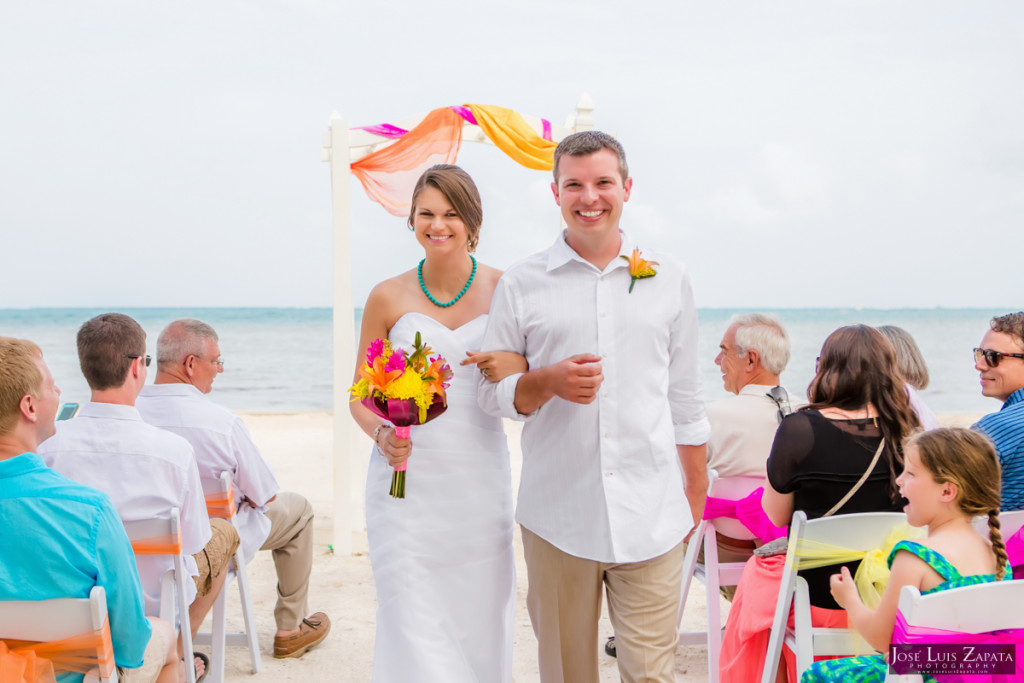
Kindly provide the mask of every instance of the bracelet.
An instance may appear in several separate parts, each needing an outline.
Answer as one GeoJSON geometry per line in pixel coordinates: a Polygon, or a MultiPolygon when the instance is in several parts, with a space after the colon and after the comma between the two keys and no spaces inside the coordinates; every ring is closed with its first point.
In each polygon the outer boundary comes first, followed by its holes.
{"type": "Polygon", "coordinates": [[[378,454],[386,458],[387,456],[383,451],[378,440],[380,431],[386,428],[392,426],[385,423],[380,423],[375,429],[373,435],[373,439],[375,443],[375,447],[378,454]]]}

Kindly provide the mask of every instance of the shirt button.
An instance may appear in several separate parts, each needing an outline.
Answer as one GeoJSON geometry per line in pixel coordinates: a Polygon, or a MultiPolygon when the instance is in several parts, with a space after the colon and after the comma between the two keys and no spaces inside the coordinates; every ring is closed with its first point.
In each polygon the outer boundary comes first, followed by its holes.
{"type": "Polygon", "coordinates": [[[604,434],[604,438],[606,439],[610,438],[610,433],[606,432],[604,434]]]}
{"type": "Polygon", "coordinates": [[[605,312],[601,312],[600,316],[603,318],[607,317],[607,313],[605,312]]]}
{"type": "Polygon", "coordinates": [[[612,472],[606,472],[606,477],[610,477],[614,475],[613,474],[612,472]]]}
{"type": "Polygon", "coordinates": [[[602,397],[607,398],[610,396],[610,393],[606,391],[604,393],[603,391],[602,397]]]}

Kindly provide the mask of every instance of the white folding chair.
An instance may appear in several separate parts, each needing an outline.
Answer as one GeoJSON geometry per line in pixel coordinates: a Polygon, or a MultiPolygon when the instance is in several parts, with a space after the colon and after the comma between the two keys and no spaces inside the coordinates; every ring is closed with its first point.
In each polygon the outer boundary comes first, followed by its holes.
{"type": "MultiPolygon", "coordinates": [[[[707,645],[709,678],[710,683],[717,683],[722,635],[722,625],[719,590],[721,586],[737,586],[746,563],[719,563],[717,539],[718,533],[740,540],[752,540],[757,537],[737,520],[724,517],[700,521],[687,547],[683,568],[683,579],[678,619],[681,624],[691,582],[695,576],[705,584],[707,608],[707,630],[692,632],[679,631],[679,645],[707,645]],[[698,555],[702,547],[704,551],[704,564],[698,563],[698,555]]],[[[764,484],[764,477],[736,477],[720,478],[715,470],[710,470],[708,496],[730,500],[740,500],[764,484]]]]}
{"type": "Polygon", "coordinates": [[[184,652],[186,683],[195,683],[194,653],[188,609],[190,605],[186,602],[185,581],[193,580],[185,569],[181,546],[180,525],[180,513],[178,508],[172,508],[168,517],[131,521],[124,524],[128,536],[137,555],[172,555],[173,568],[164,573],[161,579],[160,617],[180,629],[184,652]],[[172,552],[176,545],[177,552],[172,552]]]}
{"type": "MultiPolygon", "coordinates": [[[[240,547],[232,559],[232,564],[223,587],[214,604],[212,612],[212,632],[198,632],[194,644],[212,645],[212,664],[207,679],[210,683],[224,683],[225,646],[248,646],[253,674],[258,673],[261,667],[261,659],[244,558],[240,547]],[[232,580],[237,580],[245,631],[226,634],[226,606],[228,587],[232,580]]],[[[231,472],[223,471],[217,481],[202,480],[209,516],[230,519],[234,524],[235,508],[231,472]]]]}
{"type": "Polygon", "coordinates": [[[762,676],[762,683],[774,683],[783,644],[791,648],[796,656],[796,672],[798,678],[811,664],[815,656],[852,656],[876,652],[855,630],[812,627],[807,583],[796,571],[796,547],[801,539],[838,546],[858,551],[867,551],[881,547],[895,527],[907,523],[904,513],[863,513],[833,516],[808,521],[803,511],[795,511],[791,525],[788,549],[762,676]],[[794,615],[794,630],[787,629],[788,616],[792,608],[794,615]]]}
{"type": "MultiPolygon", "coordinates": [[[[977,634],[1006,629],[1024,629],[1024,612],[1014,606],[1024,605],[1024,580],[1005,580],[991,583],[979,584],[938,592],[923,597],[915,586],[904,586],[901,591],[898,608],[910,626],[921,626],[963,633],[977,634]]],[[[886,679],[887,683],[916,683],[922,681],[920,674],[889,674],[886,679]]]]}
{"type": "Polygon", "coordinates": [[[88,598],[61,598],[37,601],[0,601],[0,640],[10,640],[44,642],[53,642],[98,631],[95,656],[99,664],[99,682],[104,683],[116,683],[116,671],[109,629],[105,628],[107,609],[104,588],[94,585],[88,598]]]}

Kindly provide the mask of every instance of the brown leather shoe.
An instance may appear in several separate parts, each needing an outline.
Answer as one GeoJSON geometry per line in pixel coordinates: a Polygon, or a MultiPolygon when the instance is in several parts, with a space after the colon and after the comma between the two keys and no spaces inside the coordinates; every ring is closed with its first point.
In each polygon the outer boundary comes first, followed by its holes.
{"type": "Polygon", "coordinates": [[[294,658],[302,656],[306,651],[320,643],[329,633],[331,624],[327,615],[322,612],[318,612],[302,620],[299,626],[300,632],[289,637],[274,637],[274,658],[294,658]]]}

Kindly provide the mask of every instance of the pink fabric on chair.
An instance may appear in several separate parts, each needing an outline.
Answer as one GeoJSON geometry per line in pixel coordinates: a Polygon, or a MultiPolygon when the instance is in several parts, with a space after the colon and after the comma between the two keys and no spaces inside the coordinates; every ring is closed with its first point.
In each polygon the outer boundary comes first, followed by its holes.
{"type": "MultiPolygon", "coordinates": [[[[779,594],[786,555],[778,555],[770,557],[751,557],[744,570],[730,610],[720,653],[720,683],[747,683],[760,680],[764,666],[777,598],[779,594]]],[[[845,610],[832,610],[811,606],[811,620],[814,627],[845,628],[849,625],[845,610]]],[[[783,654],[788,680],[796,683],[796,660],[793,652],[784,646],[783,654]]],[[[793,628],[793,615],[791,610],[787,627],[793,628]]]]}
{"type": "Polygon", "coordinates": [[[788,527],[779,527],[774,525],[763,510],[761,503],[763,492],[763,487],[759,487],[741,500],[730,500],[709,496],[706,500],[703,519],[707,520],[725,517],[738,520],[753,534],[765,542],[788,535],[788,527]]]}

